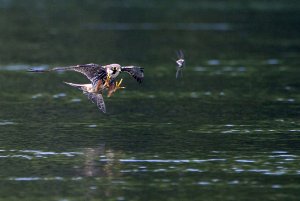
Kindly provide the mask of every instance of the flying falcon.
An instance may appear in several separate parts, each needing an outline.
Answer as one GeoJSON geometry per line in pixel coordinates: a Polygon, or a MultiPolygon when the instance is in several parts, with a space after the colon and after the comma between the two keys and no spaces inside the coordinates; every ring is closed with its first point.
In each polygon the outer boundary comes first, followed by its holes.
{"type": "Polygon", "coordinates": [[[185,62],[184,55],[182,50],[178,50],[180,51],[177,51],[177,58],[176,62],[177,66],[176,76],[176,80],[179,76],[179,72],[180,73],[182,77],[182,70],[185,66],[185,62]]]}
{"type": "Polygon", "coordinates": [[[140,67],[134,66],[122,66],[118,64],[111,64],[103,66],[96,64],[93,63],[89,64],[85,64],[73,66],[65,67],[56,67],[51,69],[45,70],[33,69],[29,69],[29,72],[37,72],[64,71],[75,71],[83,74],[90,80],[91,84],[79,84],[64,82],[69,85],[77,88],[83,91],[83,94],[87,95],[88,99],[95,103],[102,112],[106,113],[106,109],[103,97],[102,95],[104,91],[107,91],[107,96],[110,97],[117,90],[126,87],[121,86],[123,79],[121,79],[118,82],[116,79],[120,72],[126,72],[130,74],[138,83],[142,83],[144,76],[144,69],[140,67]]]}

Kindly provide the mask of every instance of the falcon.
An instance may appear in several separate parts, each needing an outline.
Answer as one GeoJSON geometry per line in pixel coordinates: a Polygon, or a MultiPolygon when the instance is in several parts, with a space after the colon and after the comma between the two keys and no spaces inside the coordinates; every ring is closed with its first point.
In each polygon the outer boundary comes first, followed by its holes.
{"type": "Polygon", "coordinates": [[[87,95],[88,99],[95,103],[100,110],[104,113],[106,113],[106,108],[104,100],[102,95],[104,91],[107,91],[107,96],[109,97],[115,92],[119,89],[126,88],[121,85],[123,78],[118,81],[116,79],[120,72],[125,72],[131,75],[138,83],[142,83],[144,76],[144,69],[140,67],[136,66],[122,66],[118,64],[111,64],[102,66],[102,65],[91,63],[89,64],[85,64],[66,67],[57,67],[50,69],[46,70],[34,69],[29,69],[28,72],[34,72],[38,73],[54,71],[75,71],[80,73],[84,75],[89,79],[91,83],[85,84],[79,84],[64,82],[69,85],[77,88],[83,91],[83,94],[87,95]]]}
{"type": "Polygon", "coordinates": [[[182,71],[185,66],[185,62],[184,55],[182,50],[178,50],[180,51],[177,51],[177,58],[176,62],[177,66],[176,76],[176,80],[179,76],[179,72],[180,73],[182,77],[182,71]]]}

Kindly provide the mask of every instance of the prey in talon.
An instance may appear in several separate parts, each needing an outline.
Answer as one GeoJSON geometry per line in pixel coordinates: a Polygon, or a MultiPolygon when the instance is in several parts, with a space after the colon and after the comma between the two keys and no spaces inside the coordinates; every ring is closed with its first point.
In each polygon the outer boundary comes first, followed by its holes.
{"type": "Polygon", "coordinates": [[[121,79],[118,82],[116,79],[120,72],[125,72],[129,74],[139,83],[143,82],[144,74],[144,69],[140,67],[136,66],[122,66],[118,64],[112,64],[101,66],[103,65],[96,64],[90,63],[92,64],[86,64],[64,67],[56,67],[48,70],[30,69],[28,71],[37,73],[55,71],[75,71],[83,74],[89,79],[91,83],[85,84],[78,84],[66,82],[65,83],[71,86],[75,87],[79,89],[94,103],[95,103],[102,112],[106,113],[106,108],[102,94],[107,91],[107,96],[109,97],[115,92],[119,89],[122,89],[126,87],[121,86],[123,79],[121,79]]]}
{"type": "Polygon", "coordinates": [[[178,50],[180,51],[177,51],[177,58],[176,62],[177,66],[176,76],[176,80],[179,76],[180,73],[182,78],[182,71],[185,66],[185,61],[184,54],[182,50],[178,50]]]}

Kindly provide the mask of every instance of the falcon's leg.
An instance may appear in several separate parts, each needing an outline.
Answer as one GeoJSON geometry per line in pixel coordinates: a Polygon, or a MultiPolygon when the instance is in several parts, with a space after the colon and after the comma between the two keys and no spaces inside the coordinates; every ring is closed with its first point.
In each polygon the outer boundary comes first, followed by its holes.
{"type": "Polygon", "coordinates": [[[107,75],[107,78],[106,78],[104,86],[109,87],[110,87],[110,75],[107,75]]]}
{"type": "Polygon", "coordinates": [[[123,80],[122,77],[119,82],[117,81],[116,80],[116,85],[115,90],[123,88],[126,88],[122,86],[121,85],[121,84],[123,80]]]}
{"type": "Polygon", "coordinates": [[[108,96],[109,98],[112,94],[113,93],[115,92],[119,89],[123,89],[126,87],[121,86],[121,84],[123,80],[124,79],[120,79],[119,83],[117,80],[116,83],[113,84],[111,88],[111,86],[109,87],[108,96]]]}
{"type": "Polygon", "coordinates": [[[100,91],[102,87],[102,80],[100,79],[97,84],[96,87],[96,92],[100,91]]]}
{"type": "Polygon", "coordinates": [[[108,92],[107,97],[109,97],[114,93],[115,85],[117,83],[113,82],[108,88],[108,92]]]}
{"type": "Polygon", "coordinates": [[[114,92],[117,92],[115,91],[119,89],[123,89],[126,87],[121,86],[121,84],[123,80],[124,79],[120,79],[119,83],[118,81],[116,81],[116,85],[114,89],[114,92]]]}

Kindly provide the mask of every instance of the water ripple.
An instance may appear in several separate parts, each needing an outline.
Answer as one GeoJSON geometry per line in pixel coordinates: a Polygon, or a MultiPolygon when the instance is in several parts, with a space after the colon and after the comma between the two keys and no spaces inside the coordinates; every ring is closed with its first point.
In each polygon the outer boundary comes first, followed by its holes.
{"type": "Polygon", "coordinates": [[[54,177],[10,177],[6,180],[17,181],[50,181],[55,180],[53,181],[69,180],[75,181],[76,180],[80,180],[83,178],[76,177],[72,177],[69,179],[68,179],[58,176],[54,177]]]}
{"type": "Polygon", "coordinates": [[[33,97],[30,98],[35,99],[42,97],[43,95],[40,93],[36,94],[31,96],[33,97]]]}
{"type": "Polygon", "coordinates": [[[252,160],[235,160],[236,162],[243,163],[254,163],[256,161],[252,160]]]}
{"type": "MultiPolygon", "coordinates": [[[[226,161],[226,159],[217,159],[218,158],[214,159],[198,160],[197,159],[191,160],[185,159],[187,160],[180,160],[162,159],[128,159],[119,159],[120,162],[127,163],[139,163],[143,162],[152,163],[200,163],[216,161],[226,161]]],[[[100,159],[101,162],[107,162],[112,161],[114,160],[108,159],[100,159]]]]}
{"type": "Polygon", "coordinates": [[[137,30],[179,30],[198,31],[228,31],[232,29],[232,27],[227,23],[172,23],[165,24],[163,23],[89,23],[87,24],[82,25],[83,30],[84,29],[95,30],[116,30],[120,31],[137,30]]]}
{"type": "Polygon", "coordinates": [[[265,62],[270,65],[275,65],[279,64],[279,60],[277,59],[269,59],[265,62]]]}
{"type": "Polygon", "coordinates": [[[71,102],[75,102],[73,103],[81,102],[81,99],[78,98],[74,98],[69,101],[71,102]]]}
{"type": "Polygon", "coordinates": [[[206,185],[204,186],[208,185],[211,185],[211,182],[203,181],[201,181],[196,184],[201,185],[206,185]]]}
{"type": "Polygon", "coordinates": [[[84,153],[80,152],[56,152],[48,151],[30,150],[2,150],[2,155],[0,155],[0,158],[21,158],[31,160],[34,158],[47,158],[50,156],[59,156],[74,157],[78,155],[82,155],[84,153]],[[26,153],[27,154],[22,154],[22,153],[26,153]]]}
{"type": "Polygon", "coordinates": [[[64,93],[59,93],[54,95],[53,94],[53,98],[58,98],[65,97],[67,95],[64,93]]]}
{"type": "Polygon", "coordinates": [[[0,126],[8,125],[12,125],[16,123],[11,121],[6,120],[2,120],[1,122],[0,120],[0,126]]]}

